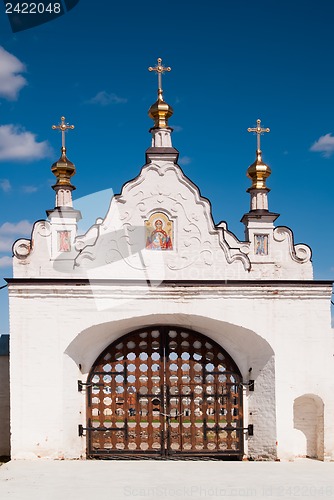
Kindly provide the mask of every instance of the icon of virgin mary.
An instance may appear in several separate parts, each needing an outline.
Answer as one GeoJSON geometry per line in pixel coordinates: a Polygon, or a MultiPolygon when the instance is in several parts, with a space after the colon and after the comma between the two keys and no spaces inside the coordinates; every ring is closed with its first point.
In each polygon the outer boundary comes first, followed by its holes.
{"type": "Polygon", "coordinates": [[[146,248],[156,250],[161,250],[172,249],[172,243],[169,235],[163,229],[163,224],[162,220],[158,219],[155,222],[155,228],[148,237],[146,244],[146,248]]]}

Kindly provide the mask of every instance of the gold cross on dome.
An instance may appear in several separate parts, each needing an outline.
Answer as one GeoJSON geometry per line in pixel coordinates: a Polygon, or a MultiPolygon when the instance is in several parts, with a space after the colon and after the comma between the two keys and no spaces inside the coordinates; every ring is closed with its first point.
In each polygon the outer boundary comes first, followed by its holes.
{"type": "Polygon", "coordinates": [[[57,126],[55,125],[52,126],[52,129],[55,130],[57,129],[61,131],[62,135],[62,150],[65,150],[65,132],[68,130],[72,130],[75,128],[74,125],[70,125],[66,123],[65,122],[65,118],[63,115],[61,118],[61,124],[57,126]]]}
{"type": "Polygon", "coordinates": [[[257,150],[259,151],[261,150],[260,143],[260,136],[264,133],[268,133],[270,132],[270,128],[262,128],[261,125],[261,120],[259,119],[257,119],[257,126],[254,128],[248,128],[247,131],[249,132],[253,132],[257,134],[257,150]]]}
{"type": "Polygon", "coordinates": [[[162,94],[162,74],[167,71],[167,72],[171,71],[171,67],[164,67],[162,64],[162,60],[163,59],[159,58],[157,60],[157,66],[155,67],[149,67],[148,69],[151,73],[151,71],[155,71],[158,75],[158,93],[160,97],[162,94]]]}

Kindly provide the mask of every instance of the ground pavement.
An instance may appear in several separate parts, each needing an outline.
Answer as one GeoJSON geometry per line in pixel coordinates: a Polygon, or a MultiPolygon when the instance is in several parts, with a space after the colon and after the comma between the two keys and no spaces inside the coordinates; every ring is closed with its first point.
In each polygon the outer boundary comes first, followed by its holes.
{"type": "Polygon", "coordinates": [[[326,463],[305,459],[301,459],[294,462],[240,462],[206,461],[57,461],[46,460],[26,461],[13,461],[0,466],[0,500],[8,500],[128,500],[189,499],[193,500],[232,499],[301,499],[305,500],[318,499],[326,500],[334,499],[334,462],[326,463]]]}

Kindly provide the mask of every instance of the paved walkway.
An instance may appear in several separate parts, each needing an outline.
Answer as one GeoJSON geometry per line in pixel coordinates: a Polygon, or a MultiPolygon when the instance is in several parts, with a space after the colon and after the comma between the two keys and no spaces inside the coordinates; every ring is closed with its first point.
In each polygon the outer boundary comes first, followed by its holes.
{"type": "Polygon", "coordinates": [[[325,463],[304,459],[293,462],[253,462],[181,461],[177,462],[151,461],[15,461],[0,466],[0,500],[119,500],[128,499],[132,500],[185,499],[197,500],[216,499],[304,499],[334,499],[334,463],[325,463]]]}

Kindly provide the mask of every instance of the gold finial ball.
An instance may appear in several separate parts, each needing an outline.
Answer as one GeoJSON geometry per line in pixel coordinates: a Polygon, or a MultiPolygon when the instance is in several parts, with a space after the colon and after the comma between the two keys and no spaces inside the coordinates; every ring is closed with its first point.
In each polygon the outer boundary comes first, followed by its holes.
{"type": "Polygon", "coordinates": [[[62,121],[65,121],[65,117],[63,115],[61,118],[62,121]]]}

